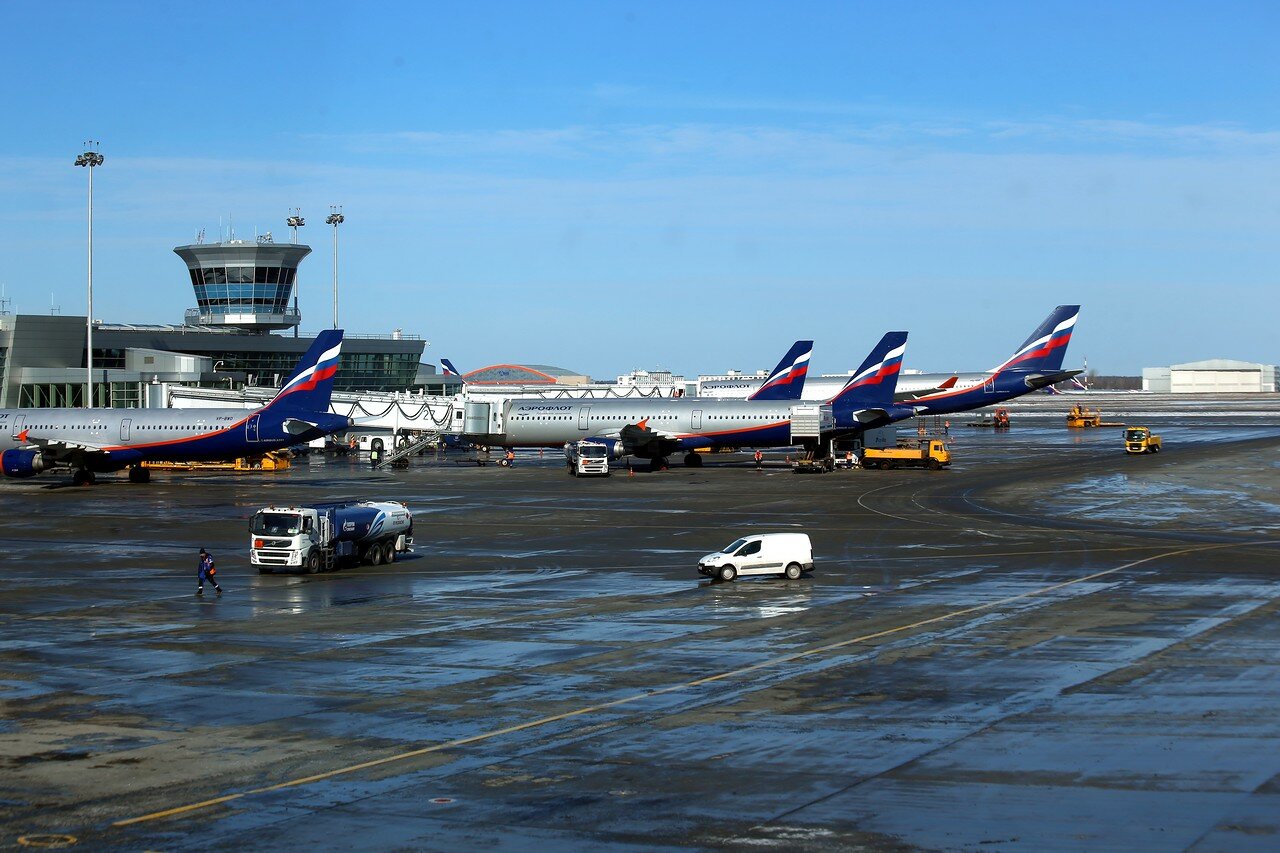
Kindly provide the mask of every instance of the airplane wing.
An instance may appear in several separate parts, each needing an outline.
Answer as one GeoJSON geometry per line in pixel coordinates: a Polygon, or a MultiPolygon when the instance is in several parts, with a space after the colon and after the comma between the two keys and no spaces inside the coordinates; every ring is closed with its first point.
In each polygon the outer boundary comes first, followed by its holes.
{"type": "Polygon", "coordinates": [[[663,458],[679,448],[679,434],[650,427],[647,418],[633,424],[627,424],[615,432],[626,453],[639,455],[649,458],[663,458]]]}
{"type": "Polygon", "coordinates": [[[648,418],[633,424],[627,424],[620,428],[605,430],[594,433],[591,437],[604,439],[619,440],[630,434],[634,434],[638,431],[651,438],[658,438],[670,440],[678,440],[681,434],[648,426],[648,418]]]}
{"type": "Polygon", "coordinates": [[[111,454],[105,449],[105,445],[88,442],[70,442],[63,440],[53,440],[31,435],[25,430],[16,437],[22,444],[22,449],[39,450],[55,464],[68,465],[74,467],[83,466],[84,460],[93,457],[109,458],[111,454]]]}
{"type": "Polygon", "coordinates": [[[895,393],[895,402],[903,403],[907,403],[920,397],[930,395],[938,392],[952,389],[958,381],[958,376],[953,375],[943,382],[934,388],[922,389],[914,391],[903,391],[895,393]]]}

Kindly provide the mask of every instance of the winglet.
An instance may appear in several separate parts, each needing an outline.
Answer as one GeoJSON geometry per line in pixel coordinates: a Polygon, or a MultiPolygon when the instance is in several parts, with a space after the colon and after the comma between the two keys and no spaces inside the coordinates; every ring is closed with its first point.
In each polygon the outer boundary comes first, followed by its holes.
{"type": "Polygon", "coordinates": [[[24,429],[15,436],[16,440],[21,443],[25,444],[28,440],[28,429],[24,429]]]}
{"type": "Polygon", "coordinates": [[[813,348],[813,340],[802,340],[795,343],[761,385],[754,393],[747,397],[748,400],[800,400],[813,348]]]}
{"type": "Polygon", "coordinates": [[[938,386],[938,390],[948,390],[954,387],[958,380],[958,376],[953,375],[938,386]]]}

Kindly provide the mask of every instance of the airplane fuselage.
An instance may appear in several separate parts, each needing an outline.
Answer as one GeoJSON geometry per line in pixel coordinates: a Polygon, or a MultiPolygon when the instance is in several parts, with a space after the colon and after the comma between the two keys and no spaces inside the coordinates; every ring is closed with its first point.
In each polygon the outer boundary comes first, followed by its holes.
{"type": "Polygon", "coordinates": [[[582,439],[617,435],[625,426],[645,423],[649,430],[669,438],[679,450],[727,446],[771,447],[792,445],[791,426],[791,401],[757,401],[707,400],[688,398],[650,398],[630,400],[573,400],[513,399],[503,404],[501,431],[478,437],[492,444],[515,447],[551,447],[582,439]]]}
{"type": "MultiPolygon", "coordinates": [[[[899,376],[895,397],[898,401],[908,401],[917,394],[935,389],[953,376],[957,377],[955,388],[965,389],[981,385],[991,375],[987,373],[943,374],[903,374],[899,376]]],[[[722,380],[710,380],[699,385],[700,398],[721,400],[744,399],[761,386],[763,379],[755,377],[722,380]]],[[[804,401],[813,403],[829,400],[840,392],[849,378],[848,374],[811,376],[805,384],[802,397],[804,401]]]]}
{"type": "Polygon", "coordinates": [[[0,410],[0,451],[38,447],[91,448],[95,451],[86,455],[85,467],[99,471],[117,470],[145,460],[227,460],[286,447],[309,439],[300,431],[288,432],[285,428],[288,416],[263,410],[227,409],[131,409],[35,408],[0,410]]]}

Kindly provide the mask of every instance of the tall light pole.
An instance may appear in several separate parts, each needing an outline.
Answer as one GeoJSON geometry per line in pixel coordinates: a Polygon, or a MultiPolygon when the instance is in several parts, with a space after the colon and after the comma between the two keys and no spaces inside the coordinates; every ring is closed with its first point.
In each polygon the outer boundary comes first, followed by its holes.
{"type": "Polygon", "coordinates": [[[338,226],[346,220],[341,212],[341,206],[331,206],[331,212],[324,222],[333,226],[333,328],[338,329],[338,226]]]}
{"type": "Polygon", "coordinates": [[[93,408],[93,353],[92,342],[93,320],[93,170],[104,163],[105,158],[95,150],[98,144],[95,140],[86,143],[87,150],[75,159],[74,165],[88,168],[88,279],[86,363],[87,367],[85,394],[85,408],[93,408]]]}
{"type": "MultiPolygon", "coordinates": [[[[298,242],[298,228],[305,226],[305,220],[300,214],[300,208],[294,208],[294,214],[286,218],[286,224],[291,228],[292,238],[292,244],[296,245],[298,242]]],[[[299,334],[300,317],[299,310],[299,296],[300,282],[297,275],[300,271],[295,272],[294,293],[294,301],[295,315],[298,315],[299,323],[294,325],[294,335],[296,339],[299,334]]]]}

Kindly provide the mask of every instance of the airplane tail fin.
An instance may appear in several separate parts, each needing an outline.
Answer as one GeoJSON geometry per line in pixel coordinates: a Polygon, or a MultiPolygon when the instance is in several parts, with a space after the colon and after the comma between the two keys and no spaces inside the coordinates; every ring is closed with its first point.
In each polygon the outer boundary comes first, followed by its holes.
{"type": "Polygon", "coordinates": [[[750,400],[800,400],[813,348],[813,340],[802,340],[795,343],[765,380],[761,387],[746,399],[750,400]]]}
{"type": "Polygon", "coordinates": [[[997,372],[1009,369],[1043,371],[1057,371],[1061,369],[1065,355],[1080,309],[1080,305],[1063,305],[1055,308],[1011,357],[992,371],[997,372]]]}
{"type": "Polygon", "coordinates": [[[449,359],[445,358],[441,358],[442,374],[447,377],[455,377],[462,378],[460,373],[449,359]]]}
{"type": "Polygon", "coordinates": [[[320,333],[298,363],[292,374],[266,408],[283,405],[309,412],[328,413],[333,386],[333,379],[338,367],[343,334],[343,330],[327,330],[320,333]]]}
{"type": "Polygon", "coordinates": [[[895,393],[908,333],[900,331],[885,334],[840,392],[829,401],[833,406],[841,408],[887,408],[893,405],[895,393]]]}

